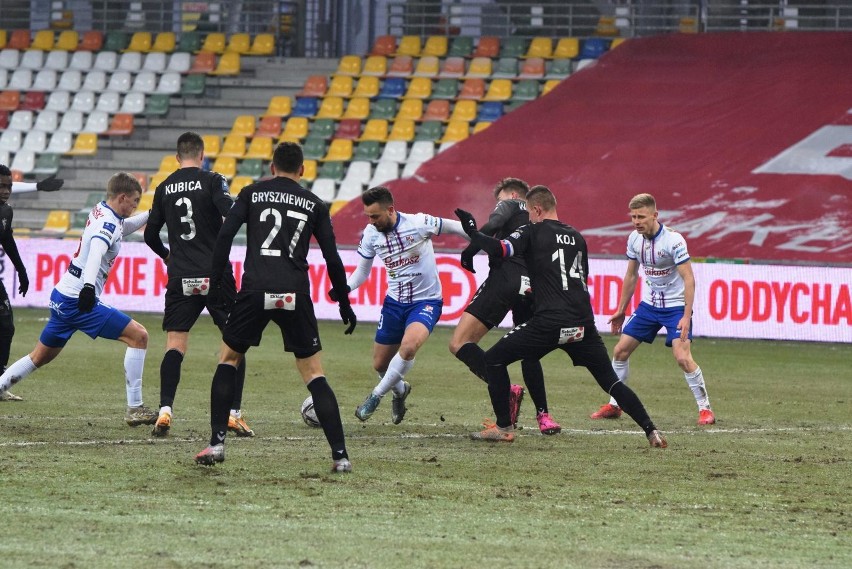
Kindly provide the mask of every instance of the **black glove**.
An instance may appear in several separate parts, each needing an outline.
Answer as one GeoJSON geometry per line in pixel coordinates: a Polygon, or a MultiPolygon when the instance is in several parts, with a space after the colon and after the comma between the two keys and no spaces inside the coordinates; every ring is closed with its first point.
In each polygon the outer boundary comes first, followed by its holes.
{"type": "Polygon", "coordinates": [[[344,324],[347,324],[348,326],[344,333],[347,335],[352,334],[355,328],[357,323],[357,319],[355,314],[349,303],[339,305],[339,310],[341,318],[344,324]]]}
{"type": "Polygon", "coordinates": [[[42,191],[49,192],[57,191],[61,189],[64,183],[64,179],[57,179],[56,175],[52,175],[43,180],[36,183],[36,187],[38,191],[42,191]]]}
{"type": "Polygon", "coordinates": [[[460,261],[462,268],[472,273],[476,273],[473,264],[474,253],[472,252],[470,246],[461,252],[460,261]]]}
{"type": "MultiPolygon", "coordinates": [[[[335,289],[331,288],[328,292],[328,297],[334,302],[338,302],[339,298],[338,294],[335,289]]],[[[346,295],[348,295],[350,291],[351,293],[351,289],[347,284],[346,289],[346,295]]]]}
{"type": "Polygon", "coordinates": [[[29,286],[29,282],[28,277],[25,271],[23,271],[18,273],[19,286],[18,291],[21,295],[25,297],[28,291],[29,286]]]}
{"type": "Polygon", "coordinates": [[[455,210],[455,213],[461,222],[464,230],[467,235],[472,237],[476,233],[478,232],[476,221],[470,213],[460,208],[455,210]]]}
{"type": "Polygon", "coordinates": [[[92,311],[96,303],[95,287],[91,284],[85,283],[79,294],[78,301],[78,310],[82,313],[87,313],[92,311]]]}

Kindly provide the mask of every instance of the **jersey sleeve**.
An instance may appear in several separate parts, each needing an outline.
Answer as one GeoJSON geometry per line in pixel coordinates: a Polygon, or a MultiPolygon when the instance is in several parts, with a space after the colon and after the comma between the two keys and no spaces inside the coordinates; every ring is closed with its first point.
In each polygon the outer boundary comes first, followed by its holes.
{"type": "Polygon", "coordinates": [[[439,235],[443,228],[443,219],[428,214],[418,213],[413,216],[414,221],[419,233],[424,237],[429,237],[439,235]]]}
{"type": "Polygon", "coordinates": [[[528,248],[531,239],[532,229],[532,225],[528,224],[520,227],[507,237],[500,242],[503,247],[503,257],[509,257],[511,256],[522,257],[528,248]]]}
{"type": "Polygon", "coordinates": [[[641,241],[638,240],[641,239],[638,232],[634,231],[628,236],[627,243],[626,256],[628,260],[638,261],[641,252],[641,241]],[[637,244],[639,245],[637,248],[637,244]]]}
{"type": "Polygon", "coordinates": [[[686,241],[680,233],[673,231],[671,233],[671,252],[673,261],[677,266],[690,260],[690,256],[688,252],[686,241]]]}
{"type": "Polygon", "coordinates": [[[327,272],[333,288],[341,294],[340,299],[347,298],[344,291],[347,285],[345,268],[337,250],[336,240],[328,210],[324,204],[318,204],[316,209],[318,213],[313,233],[320,247],[323,256],[326,262],[327,272]]]}
{"type": "Polygon", "coordinates": [[[211,194],[211,198],[214,205],[222,216],[225,217],[233,206],[234,202],[230,194],[229,186],[226,178],[219,174],[215,174],[209,186],[211,194]]]}
{"type": "Polygon", "coordinates": [[[358,250],[359,255],[365,258],[372,259],[376,256],[376,250],[375,252],[374,242],[376,235],[376,229],[371,225],[367,225],[365,229],[362,237],[359,243],[358,250]]]}
{"type": "Polygon", "coordinates": [[[512,211],[510,201],[504,200],[497,204],[497,205],[490,215],[488,220],[480,229],[481,232],[490,236],[494,236],[512,217],[512,211]]]}

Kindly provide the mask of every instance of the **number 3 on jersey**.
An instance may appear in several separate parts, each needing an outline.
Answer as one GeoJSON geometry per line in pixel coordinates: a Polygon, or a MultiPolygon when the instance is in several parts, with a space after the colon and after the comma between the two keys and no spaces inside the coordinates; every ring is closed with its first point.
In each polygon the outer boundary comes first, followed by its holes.
{"type": "Polygon", "coordinates": [[[568,290],[569,277],[579,280],[584,291],[588,291],[582,263],[582,259],[583,255],[582,251],[578,251],[569,270],[566,271],[565,256],[565,250],[560,248],[553,252],[551,260],[559,263],[562,285],[563,290],[568,290]]]}
{"type": "MultiPolygon", "coordinates": [[[[283,220],[281,214],[278,210],[271,208],[266,208],[260,212],[260,222],[268,221],[271,216],[274,222],[269,233],[261,246],[260,254],[264,256],[281,256],[281,250],[270,247],[280,231],[283,225],[283,220]]],[[[290,240],[288,254],[292,258],[300,237],[308,219],[306,214],[292,210],[288,210],[286,214],[288,218],[294,218],[297,222],[290,240]]]]}
{"type": "Polygon", "coordinates": [[[193,212],[191,200],[185,197],[182,197],[175,202],[175,205],[180,206],[186,206],[186,214],[180,218],[181,223],[184,223],[188,225],[188,231],[180,235],[181,238],[186,241],[192,240],[196,235],[196,227],[192,218],[193,212]]]}

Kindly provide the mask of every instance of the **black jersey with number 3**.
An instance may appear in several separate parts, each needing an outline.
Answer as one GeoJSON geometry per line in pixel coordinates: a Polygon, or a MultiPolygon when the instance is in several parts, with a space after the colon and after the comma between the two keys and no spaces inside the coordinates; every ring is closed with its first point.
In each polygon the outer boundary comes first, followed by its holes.
{"type": "Polygon", "coordinates": [[[588,266],[587,246],[583,237],[575,228],[555,220],[545,220],[523,226],[503,240],[505,256],[521,256],[526,262],[534,298],[535,315],[550,319],[559,319],[567,325],[580,325],[594,321],[587,284],[588,266]]]}
{"type": "Polygon", "coordinates": [[[229,211],[233,203],[226,180],[219,174],[191,167],[178,169],[156,188],[146,231],[146,243],[150,232],[158,233],[163,225],[167,225],[169,240],[169,253],[168,274],[170,278],[197,277],[208,276],[210,272],[210,261],[223,218],[229,211]]]}
{"type": "Polygon", "coordinates": [[[346,282],[345,270],[339,256],[328,207],[321,199],[292,180],[282,177],[257,182],[243,189],[226,219],[220,240],[230,241],[244,222],[247,226],[247,247],[241,291],[290,292],[310,294],[307,259],[311,236],[315,236],[323,255],[332,284],[339,290],[343,290],[346,282]]]}

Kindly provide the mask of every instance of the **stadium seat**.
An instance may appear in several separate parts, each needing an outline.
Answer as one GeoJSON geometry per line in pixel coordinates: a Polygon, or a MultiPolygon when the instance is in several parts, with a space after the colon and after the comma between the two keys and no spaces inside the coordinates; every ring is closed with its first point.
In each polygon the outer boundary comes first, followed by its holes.
{"type": "Polygon", "coordinates": [[[363,185],[368,183],[372,176],[372,165],[370,161],[362,160],[355,160],[350,163],[343,180],[345,182],[354,182],[363,185]]]}
{"type": "Polygon", "coordinates": [[[9,36],[6,46],[7,49],[12,49],[22,51],[28,49],[31,43],[31,34],[29,29],[15,29],[9,36]]]}
{"type": "Polygon", "coordinates": [[[372,98],[377,96],[379,92],[379,80],[377,77],[369,76],[363,76],[359,79],[352,96],[353,97],[372,98]]]}
{"type": "Polygon", "coordinates": [[[439,144],[438,150],[438,154],[440,154],[449,149],[453,147],[456,143],[455,141],[450,141],[446,142],[443,142],[439,144]]]}
{"type": "Polygon", "coordinates": [[[256,119],[254,115],[239,115],[234,120],[230,132],[231,135],[240,135],[244,137],[250,137],[254,136],[256,129],[256,119]]]}
{"type": "Polygon", "coordinates": [[[70,108],[71,111],[79,111],[82,113],[89,113],[94,110],[96,101],[95,93],[91,91],[84,91],[80,90],[75,94],[72,100],[70,108]]]}
{"type": "Polygon", "coordinates": [[[572,59],[553,59],[550,64],[550,66],[546,73],[545,78],[552,79],[562,79],[569,76],[572,70],[572,59]]]}
{"type": "Polygon", "coordinates": [[[77,47],[77,51],[94,52],[98,52],[103,49],[104,39],[103,31],[98,30],[91,30],[84,32],[77,47]]]}
{"type": "Polygon", "coordinates": [[[368,185],[369,187],[373,187],[385,184],[387,182],[399,178],[399,164],[396,162],[379,161],[376,166],[374,173],[368,185]]]}
{"type": "Polygon", "coordinates": [[[370,113],[370,102],[369,98],[363,97],[356,97],[358,98],[353,98],[348,101],[343,117],[343,119],[351,119],[366,120],[370,113]]]}
{"type": "Polygon", "coordinates": [[[150,51],[153,43],[152,34],[146,31],[137,31],[132,34],[128,45],[125,50],[128,51],[146,53],[150,51]]]}
{"type": "Polygon", "coordinates": [[[425,43],[421,52],[421,56],[433,56],[436,58],[440,58],[447,55],[448,47],[448,40],[447,36],[441,35],[432,35],[427,38],[425,43]]]}
{"type": "Polygon", "coordinates": [[[512,36],[503,39],[501,43],[499,57],[512,57],[517,58],[523,56],[527,50],[526,39],[521,37],[512,36]]]}
{"type": "Polygon", "coordinates": [[[333,137],[335,139],[341,139],[356,140],[360,138],[361,132],[361,119],[357,118],[345,118],[339,121],[333,137]]]}
{"type": "Polygon", "coordinates": [[[414,76],[431,78],[437,76],[439,71],[440,65],[439,59],[434,56],[425,56],[420,58],[413,73],[414,76]]]}
{"type": "Polygon", "coordinates": [[[270,116],[285,117],[289,116],[292,110],[292,100],[289,96],[283,95],[276,95],[271,98],[265,113],[265,115],[270,116]]]}
{"type": "Polygon", "coordinates": [[[308,133],[308,119],[304,117],[293,117],[289,118],[279,139],[279,141],[300,141],[306,137],[308,133]]]}
{"type": "Polygon", "coordinates": [[[263,176],[263,160],[255,158],[247,158],[240,161],[237,166],[236,176],[246,176],[256,180],[263,176]]]}
{"type": "Polygon", "coordinates": [[[106,85],[106,75],[103,71],[97,70],[93,70],[87,73],[85,77],[85,84],[83,83],[81,71],[71,69],[64,72],[59,79],[56,89],[63,91],[76,92],[82,89],[94,91],[103,91],[106,85]]]}
{"type": "Polygon", "coordinates": [[[246,150],[246,136],[238,134],[230,134],[225,137],[221,150],[218,155],[218,157],[228,156],[229,157],[241,158],[245,156],[246,150]]]}
{"type": "MultiPolygon", "coordinates": [[[[55,111],[45,109],[38,113],[33,126],[33,129],[47,132],[53,132],[58,129],[59,121],[59,114],[55,111]]],[[[8,128],[8,122],[4,125],[0,120],[0,128],[8,128]]]]}
{"type": "Polygon", "coordinates": [[[392,77],[407,77],[413,75],[414,66],[412,57],[407,55],[399,55],[393,58],[387,71],[387,76],[392,77]]]}
{"type": "Polygon", "coordinates": [[[418,57],[420,54],[422,47],[421,39],[419,35],[406,35],[401,38],[395,53],[396,55],[418,57]]]}
{"type": "Polygon", "coordinates": [[[537,98],[539,94],[539,82],[536,80],[521,80],[516,85],[513,92],[513,100],[518,101],[524,101],[533,100],[537,98]]]}
{"type": "Polygon", "coordinates": [[[156,91],[157,85],[157,81],[155,73],[148,71],[142,71],[136,75],[131,88],[131,91],[144,93],[146,94],[150,94],[156,91]]]}
{"type": "Polygon", "coordinates": [[[201,44],[202,42],[201,37],[198,32],[192,31],[183,31],[180,36],[176,50],[177,52],[196,53],[201,49],[201,44]]]}
{"type": "Polygon", "coordinates": [[[460,120],[451,120],[448,124],[443,136],[440,141],[441,143],[450,142],[457,142],[468,138],[470,131],[470,126],[468,121],[460,120]]]}
{"type": "Polygon", "coordinates": [[[483,99],[486,101],[506,101],[512,98],[512,81],[508,79],[493,79],[489,85],[488,90],[483,99]]]}
{"type": "Polygon", "coordinates": [[[129,38],[128,33],[120,30],[114,30],[107,32],[102,49],[109,52],[121,52],[126,49],[129,43],[129,38]]]}
{"type": "Polygon", "coordinates": [[[97,134],[103,134],[109,129],[109,117],[107,113],[100,111],[93,111],[87,117],[83,131],[90,132],[97,134]]]}
{"type": "Polygon", "coordinates": [[[88,71],[93,69],[93,63],[95,58],[92,52],[84,51],[78,51],[73,53],[68,64],[68,69],[83,71],[88,71]]]}
{"type": "Polygon", "coordinates": [[[263,137],[276,139],[280,136],[282,128],[282,116],[266,114],[260,118],[256,132],[254,134],[255,137],[263,137]]]}
{"type": "Polygon", "coordinates": [[[460,121],[471,122],[476,119],[478,106],[476,101],[470,100],[457,100],[454,106],[449,121],[452,122],[456,122],[460,121]]]}
{"type": "Polygon", "coordinates": [[[165,72],[167,63],[167,54],[160,52],[150,52],[145,57],[142,66],[142,71],[150,71],[159,74],[165,72]]]}
{"type": "Polygon", "coordinates": [[[404,179],[409,178],[415,175],[422,163],[410,160],[404,164],[400,177],[404,179]]]}
{"type": "Polygon", "coordinates": [[[602,55],[603,53],[607,51],[609,44],[608,40],[601,38],[588,38],[582,41],[579,57],[581,59],[596,59],[602,55]]]}
{"type": "Polygon", "coordinates": [[[408,119],[397,119],[393,124],[390,132],[388,136],[388,141],[403,141],[408,142],[413,140],[415,135],[415,121],[408,119]]]}
{"type": "MultiPolygon", "coordinates": [[[[4,130],[8,128],[9,118],[9,112],[3,109],[0,113],[0,130],[4,130]]],[[[7,162],[0,161],[0,164],[4,164],[7,162]]]]}
{"type": "Polygon", "coordinates": [[[116,69],[118,71],[124,71],[132,73],[137,73],[141,70],[142,64],[142,54],[139,52],[123,52],[119,58],[116,69]]]}
{"type": "Polygon", "coordinates": [[[150,50],[151,52],[162,53],[172,53],[176,47],[176,36],[174,32],[166,31],[158,32],[150,50]]]}
{"type": "Polygon", "coordinates": [[[121,113],[134,114],[134,115],[144,113],[146,108],[146,95],[142,93],[127,93],[124,97],[120,111],[121,113]]]}
{"type": "Polygon", "coordinates": [[[486,78],[492,76],[492,61],[490,58],[482,57],[475,57],[471,62],[467,72],[466,77],[471,78],[486,78]]]}
{"type": "Polygon", "coordinates": [[[323,97],[328,89],[328,80],[326,76],[318,75],[312,75],[306,79],[302,89],[296,93],[296,97],[323,97]]]}
{"type": "Polygon", "coordinates": [[[204,146],[204,153],[206,157],[215,158],[218,154],[221,148],[221,136],[214,134],[209,134],[207,135],[202,135],[202,139],[204,146]]]}
{"type": "Polygon", "coordinates": [[[432,83],[431,79],[423,77],[415,77],[410,81],[408,89],[403,98],[410,99],[412,98],[417,99],[426,99],[430,98],[432,91],[432,83]]]}
{"type": "Polygon", "coordinates": [[[156,92],[162,94],[170,95],[181,93],[181,74],[170,72],[161,75],[158,82],[156,92]]]}
{"type": "Polygon", "coordinates": [[[69,52],[73,52],[77,50],[80,45],[80,40],[79,33],[74,30],[64,30],[60,32],[55,44],[54,49],[69,52]]]}
{"type": "Polygon", "coordinates": [[[7,91],[9,90],[0,92],[0,110],[11,111],[18,109],[20,102],[20,91],[7,91]]]}
{"type": "Polygon", "coordinates": [[[333,202],[336,191],[336,181],[330,177],[323,176],[325,165],[323,165],[316,180],[313,183],[311,187],[311,192],[315,194],[320,199],[327,203],[333,202]]]}
{"type": "Polygon", "coordinates": [[[381,147],[379,141],[362,141],[356,147],[353,154],[353,161],[366,161],[373,162],[378,160],[381,152],[381,147]]]}
{"type": "Polygon", "coordinates": [[[36,162],[32,172],[35,174],[44,175],[52,175],[58,173],[61,158],[59,154],[47,153],[39,153],[36,158],[36,162]]]}
{"type": "Polygon", "coordinates": [[[420,120],[423,114],[423,99],[404,99],[401,104],[395,119],[396,120],[404,119],[413,121],[420,120]]]}
{"type": "Polygon", "coordinates": [[[140,200],[134,212],[139,213],[143,212],[150,211],[153,205],[154,191],[148,191],[150,192],[145,192],[141,195],[140,200]]]}
{"type": "Polygon", "coordinates": [[[81,111],[69,110],[63,114],[60,122],[59,129],[65,131],[75,134],[82,132],[84,124],[84,115],[81,111]]]}
{"type": "Polygon", "coordinates": [[[428,121],[425,121],[420,124],[415,135],[415,141],[436,141],[440,139],[443,131],[443,122],[435,120],[428,121]]]}
{"type": "Polygon", "coordinates": [[[344,205],[353,199],[358,198],[361,194],[363,190],[363,183],[352,181],[344,179],[340,183],[333,203],[330,212],[333,215],[344,205]]]}
{"type": "Polygon", "coordinates": [[[325,96],[348,98],[352,95],[353,87],[353,80],[351,76],[333,76],[325,96]]]}
{"type": "Polygon", "coordinates": [[[64,233],[70,228],[71,217],[69,210],[50,210],[41,231],[47,233],[59,234],[64,233]]]}
{"type": "Polygon", "coordinates": [[[240,54],[248,54],[251,48],[251,39],[249,33],[234,33],[228,38],[228,42],[224,52],[232,52],[240,54]]]}
{"type": "Polygon", "coordinates": [[[17,110],[11,114],[8,127],[9,129],[23,131],[28,131],[33,128],[34,118],[34,113],[30,110],[17,110]]]}
{"type": "Polygon", "coordinates": [[[0,134],[0,151],[4,151],[13,154],[19,150],[23,141],[23,133],[17,130],[7,129],[0,134]]]}
{"type": "Polygon", "coordinates": [[[248,55],[263,56],[270,56],[275,54],[275,35],[268,33],[260,33],[255,36],[248,55]]]}
{"type": "Polygon", "coordinates": [[[132,134],[134,127],[134,120],[132,114],[116,113],[113,116],[108,129],[104,134],[111,136],[126,136],[132,134]]]}
{"type": "Polygon", "coordinates": [[[367,58],[362,71],[362,75],[373,76],[377,76],[381,77],[386,75],[388,66],[386,57],[382,55],[372,55],[367,58]]]}
{"type": "Polygon", "coordinates": [[[296,97],[296,104],[292,112],[292,116],[299,117],[312,117],[316,115],[319,107],[319,99],[315,97],[296,97]]]}
{"type": "Polygon", "coordinates": [[[17,69],[10,75],[6,88],[12,90],[21,91],[25,91],[31,88],[33,77],[33,72],[29,69],[17,69]]]}
{"type": "Polygon", "coordinates": [[[45,59],[42,69],[58,71],[63,71],[68,68],[69,56],[68,51],[53,51],[48,53],[45,59]]]}
{"type": "Polygon", "coordinates": [[[24,110],[39,111],[45,108],[45,92],[41,91],[31,91],[26,93],[20,103],[19,109],[24,110]]]}
{"type": "Polygon", "coordinates": [[[518,78],[523,79],[540,79],[544,77],[546,65],[543,58],[534,57],[524,60],[518,74],[518,78]]]}
{"type": "Polygon", "coordinates": [[[201,73],[205,74],[213,72],[216,67],[216,55],[211,52],[200,52],[195,57],[189,70],[189,73],[201,73]]]}
{"type": "Polygon", "coordinates": [[[318,118],[325,118],[338,119],[342,117],[343,113],[343,99],[339,97],[325,97],[322,101],[316,116],[318,118]]]}
{"type": "MultiPolygon", "coordinates": [[[[48,98],[45,109],[55,111],[58,113],[64,113],[69,108],[71,97],[69,91],[54,91],[48,98]]],[[[0,92],[0,109],[4,108],[2,104],[3,94],[0,92]]]]}
{"type": "Polygon", "coordinates": [[[449,119],[450,109],[450,104],[448,100],[431,100],[420,118],[423,121],[446,121],[449,119]]]}
{"type": "Polygon", "coordinates": [[[433,141],[419,140],[414,142],[409,153],[408,160],[420,163],[427,161],[434,157],[435,153],[435,146],[433,141]]]}
{"type": "Polygon", "coordinates": [[[453,40],[447,55],[448,57],[458,57],[463,58],[470,57],[474,47],[474,38],[467,36],[456,36],[453,40]]]}
{"type": "Polygon", "coordinates": [[[170,154],[163,156],[159,164],[158,171],[160,173],[170,174],[174,172],[180,168],[180,164],[176,156],[177,155],[170,154]]]}
{"type": "Polygon", "coordinates": [[[59,155],[68,152],[72,147],[72,138],[73,134],[67,131],[56,130],[51,137],[46,152],[59,155]]]}
{"type": "Polygon", "coordinates": [[[346,55],[341,58],[337,68],[336,75],[350,76],[355,77],[359,76],[361,72],[362,61],[360,57],[356,55],[346,55]]]}
{"type": "Polygon", "coordinates": [[[191,57],[189,53],[181,52],[174,52],[169,56],[166,71],[170,72],[185,73],[189,72],[191,65],[191,57]]]}
{"type": "Polygon", "coordinates": [[[498,57],[500,50],[500,42],[499,38],[492,36],[482,36],[478,42],[476,48],[472,54],[472,57],[494,58],[498,57]]]}
{"type": "Polygon", "coordinates": [[[380,158],[381,161],[390,161],[400,163],[407,161],[408,150],[406,141],[396,140],[394,141],[390,141],[386,143],[380,158]]]}
{"type": "Polygon", "coordinates": [[[605,15],[601,15],[595,28],[594,34],[598,36],[613,36],[618,35],[619,31],[616,25],[616,18],[613,16],[605,15]]]}
{"type": "Polygon", "coordinates": [[[97,134],[82,132],[77,135],[72,149],[65,154],[72,155],[93,155],[97,153],[98,144],[97,143],[97,134]]]}
{"type": "Polygon", "coordinates": [[[235,177],[237,164],[235,157],[224,156],[220,156],[215,159],[211,170],[222,175],[227,179],[230,180],[235,177]]]}
{"type": "Polygon", "coordinates": [[[550,58],[553,54],[553,43],[550,37],[539,36],[532,39],[524,57],[531,58],[550,58]]]}
{"type": "Polygon", "coordinates": [[[210,72],[211,75],[224,76],[239,75],[241,68],[241,58],[240,54],[233,52],[226,52],[221,56],[215,69],[216,70],[210,72]]]}
{"type": "Polygon", "coordinates": [[[625,42],[627,38],[619,37],[613,39],[610,45],[610,51],[614,49],[618,46],[625,42]]]}
{"type": "Polygon", "coordinates": [[[543,86],[541,95],[543,96],[546,95],[561,82],[554,79],[546,81],[545,85],[543,86]]]}
{"type": "Polygon", "coordinates": [[[268,161],[272,160],[273,154],[273,139],[269,137],[253,137],[245,154],[245,158],[252,159],[258,159],[268,161]]]}
{"type": "Polygon", "coordinates": [[[322,138],[320,139],[328,140],[332,138],[336,129],[336,123],[334,119],[324,118],[317,118],[310,126],[309,138],[322,138]]]}
{"type": "Polygon", "coordinates": [[[495,68],[493,69],[492,78],[505,78],[510,79],[515,78],[518,74],[518,61],[516,58],[508,57],[503,57],[498,60],[495,68]]]}
{"type": "Polygon", "coordinates": [[[28,132],[23,141],[19,152],[24,151],[28,151],[37,154],[44,152],[47,146],[47,133],[43,131],[38,131],[35,130],[28,132]]]}
{"type": "Polygon", "coordinates": [[[459,82],[455,79],[439,79],[435,84],[433,89],[432,96],[433,99],[454,99],[457,97],[459,88],[459,82]]]}
{"type": "MultiPolygon", "coordinates": [[[[43,69],[37,73],[32,83],[32,89],[36,91],[53,91],[57,85],[57,74],[55,70],[51,69],[43,69]]],[[[63,52],[51,52],[54,53],[65,53],[63,52]]]]}
{"type": "Polygon", "coordinates": [[[351,160],[353,155],[353,141],[350,139],[332,139],[326,155],[324,158],[325,161],[338,161],[347,162],[351,160]]]}
{"type": "Polygon", "coordinates": [[[303,153],[305,158],[318,161],[323,159],[327,153],[327,146],[326,139],[322,138],[314,138],[308,137],[303,144],[303,153]]]}
{"type": "Polygon", "coordinates": [[[458,95],[458,99],[466,99],[479,100],[484,97],[486,89],[484,80],[479,78],[468,79],[462,84],[462,88],[458,95]]]}
{"type": "Polygon", "coordinates": [[[365,127],[360,140],[365,141],[371,141],[384,142],[387,140],[388,130],[388,121],[385,119],[369,119],[365,127]]]}
{"type": "Polygon", "coordinates": [[[181,88],[180,92],[182,96],[186,96],[203,95],[206,88],[206,76],[203,74],[191,74],[183,76],[182,75],[181,88]]]}
{"type": "Polygon", "coordinates": [[[1,50],[0,51],[0,68],[9,70],[13,70],[17,68],[20,61],[20,51],[13,49],[6,48],[1,50]]]}
{"type": "Polygon", "coordinates": [[[504,112],[503,102],[489,101],[491,102],[484,102],[479,105],[476,121],[480,123],[494,122],[503,116],[504,112]]]}
{"type": "Polygon", "coordinates": [[[386,56],[391,55],[396,52],[396,38],[391,35],[383,35],[377,37],[370,52],[370,55],[379,55],[386,56]]]}
{"type": "Polygon", "coordinates": [[[242,189],[251,184],[256,180],[248,176],[235,176],[231,182],[229,189],[230,196],[237,197],[242,189]]]}
{"type": "Polygon", "coordinates": [[[302,175],[302,179],[312,183],[316,179],[317,175],[317,160],[307,159],[304,162],[304,170],[302,175]]]}
{"type": "Polygon", "coordinates": [[[109,73],[115,71],[117,68],[119,60],[119,56],[116,52],[106,51],[97,52],[92,68],[100,70],[109,73]]]}
{"type": "Polygon", "coordinates": [[[206,34],[200,51],[218,54],[223,54],[226,46],[226,37],[224,33],[216,32],[206,34]]]}
{"type": "Polygon", "coordinates": [[[406,88],[406,83],[404,78],[387,78],[382,82],[378,97],[379,98],[384,98],[399,99],[404,95],[406,88]]]}

